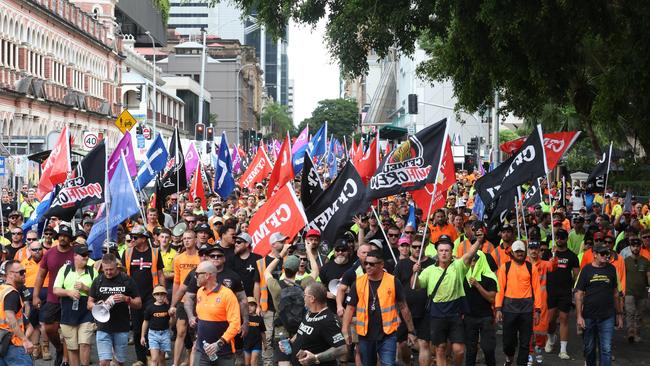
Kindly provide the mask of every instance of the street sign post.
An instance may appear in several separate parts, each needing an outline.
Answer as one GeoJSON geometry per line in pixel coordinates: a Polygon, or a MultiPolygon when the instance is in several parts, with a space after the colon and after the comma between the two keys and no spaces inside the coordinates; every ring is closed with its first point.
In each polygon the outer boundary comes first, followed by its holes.
{"type": "Polygon", "coordinates": [[[0,176],[5,176],[5,157],[0,157],[0,176]]]}
{"type": "Polygon", "coordinates": [[[118,117],[115,122],[115,124],[122,133],[124,134],[128,131],[130,131],[132,127],[136,125],[137,121],[136,120],[128,111],[129,110],[125,110],[121,112],[121,113],[118,117]]]}
{"type": "Polygon", "coordinates": [[[151,139],[151,128],[150,128],[146,126],[142,129],[145,140],[146,139],[149,140],[151,139]]]}

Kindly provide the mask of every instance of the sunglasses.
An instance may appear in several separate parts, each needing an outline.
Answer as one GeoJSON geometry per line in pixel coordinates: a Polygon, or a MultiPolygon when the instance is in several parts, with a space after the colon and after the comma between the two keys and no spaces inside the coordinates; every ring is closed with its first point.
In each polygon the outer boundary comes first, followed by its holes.
{"type": "Polygon", "coordinates": [[[418,246],[411,246],[411,249],[420,249],[421,247],[421,245],[416,245],[418,246]]]}
{"type": "Polygon", "coordinates": [[[236,244],[245,244],[248,242],[240,240],[236,240],[235,243],[236,244]]]}
{"type": "Polygon", "coordinates": [[[15,271],[9,271],[11,272],[19,274],[20,276],[24,276],[26,274],[26,270],[24,268],[23,270],[15,271]]]}
{"type": "Polygon", "coordinates": [[[393,234],[389,233],[388,235],[387,233],[388,237],[399,237],[399,234],[393,234]]]}
{"type": "Polygon", "coordinates": [[[12,232],[12,235],[23,235],[23,232],[12,232]]]}
{"type": "Polygon", "coordinates": [[[41,251],[44,249],[40,247],[38,248],[30,248],[30,251],[35,252],[41,251]]]}
{"type": "Polygon", "coordinates": [[[600,252],[597,252],[598,255],[605,256],[609,256],[610,254],[610,252],[608,251],[604,251],[600,252]]]}
{"type": "Polygon", "coordinates": [[[410,235],[414,235],[415,233],[415,231],[404,231],[404,234],[410,235]]]}
{"type": "Polygon", "coordinates": [[[44,232],[43,235],[52,236],[53,234],[53,232],[44,232]]]}
{"type": "Polygon", "coordinates": [[[366,261],[364,264],[364,265],[369,267],[373,267],[379,264],[381,262],[370,262],[366,261]]]}
{"type": "Polygon", "coordinates": [[[36,241],[39,239],[37,238],[26,238],[26,241],[30,242],[32,241],[36,241]]]}
{"type": "Polygon", "coordinates": [[[650,239],[650,235],[641,236],[643,237],[641,238],[645,240],[646,239],[650,239]]]}
{"type": "Polygon", "coordinates": [[[411,245],[407,244],[401,244],[398,246],[403,247],[408,247],[411,245]]]}
{"type": "Polygon", "coordinates": [[[210,255],[208,256],[212,259],[218,259],[223,258],[226,256],[222,254],[212,254],[214,255],[210,255]]]}

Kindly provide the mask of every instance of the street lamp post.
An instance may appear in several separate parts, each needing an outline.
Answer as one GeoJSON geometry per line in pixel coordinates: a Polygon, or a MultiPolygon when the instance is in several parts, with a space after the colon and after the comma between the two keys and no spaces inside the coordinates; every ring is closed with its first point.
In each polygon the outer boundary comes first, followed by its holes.
{"type": "MultiPolygon", "coordinates": [[[[144,33],[150,38],[152,43],[153,53],[153,97],[154,95],[153,102],[153,122],[152,135],[155,140],[156,134],[156,130],[157,108],[157,94],[156,71],[156,49],[155,42],[149,30],[144,33]]],[[[147,102],[145,107],[148,107],[148,103],[147,102]]]]}
{"type": "MultiPolygon", "coordinates": [[[[237,141],[237,145],[240,146],[240,77],[241,71],[247,67],[256,66],[255,64],[247,64],[238,68],[236,78],[236,118],[237,126],[236,124],[237,141]]],[[[239,62],[238,65],[239,67],[239,62]]]]}

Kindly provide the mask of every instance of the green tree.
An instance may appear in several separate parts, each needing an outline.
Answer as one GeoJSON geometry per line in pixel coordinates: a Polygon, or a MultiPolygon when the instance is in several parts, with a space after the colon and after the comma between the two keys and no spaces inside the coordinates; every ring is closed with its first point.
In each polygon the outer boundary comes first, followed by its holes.
{"type": "Polygon", "coordinates": [[[514,140],[520,137],[517,133],[511,130],[507,129],[500,129],[499,132],[499,143],[501,144],[508,141],[514,140]]]}
{"type": "Polygon", "coordinates": [[[261,122],[262,126],[270,127],[271,133],[267,136],[282,139],[283,139],[287,132],[292,133],[294,132],[293,122],[289,114],[287,106],[275,102],[271,102],[264,107],[261,117],[261,122]]]}
{"type": "Polygon", "coordinates": [[[528,119],[539,117],[547,105],[574,109],[579,126],[589,140],[593,150],[599,154],[602,145],[595,128],[600,128],[623,145],[622,135],[636,138],[646,152],[650,151],[650,129],[645,127],[650,108],[647,92],[650,86],[650,2],[626,0],[615,2],[605,0],[508,2],[492,0],[402,0],[386,1],[363,0],[235,0],[245,11],[256,9],[259,19],[273,36],[283,35],[290,20],[314,25],[322,18],[327,18],[326,43],[333,57],[339,60],[344,76],[358,76],[368,71],[367,56],[371,50],[382,58],[394,50],[400,53],[411,55],[419,44],[431,57],[417,68],[422,76],[431,80],[452,80],[459,108],[474,111],[493,103],[495,90],[499,92],[503,105],[502,110],[528,119]]]}
{"type": "Polygon", "coordinates": [[[355,100],[351,99],[340,99],[327,99],[319,101],[317,106],[312,113],[312,116],[303,120],[298,127],[298,131],[302,131],[305,126],[309,125],[309,130],[312,135],[327,121],[328,123],[328,133],[333,135],[342,141],[345,135],[348,139],[356,128],[359,122],[357,106],[355,100]]]}

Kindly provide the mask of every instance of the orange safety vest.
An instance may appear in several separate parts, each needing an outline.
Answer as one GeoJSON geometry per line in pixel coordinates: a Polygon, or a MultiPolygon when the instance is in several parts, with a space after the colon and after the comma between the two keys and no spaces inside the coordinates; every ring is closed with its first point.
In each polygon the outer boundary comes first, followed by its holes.
{"type": "MultiPolygon", "coordinates": [[[[158,273],[157,266],[158,261],[159,249],[157,248],[152,248],[152,261],[151,270],[153,281],[153,287],[159,285],[157,271],[158,273]]],[[[130,277],[130,271],[131,259],[133,252],[133,247],[127,249],[125,255],[125,260],[126,272],[130,277]]]]}
{"type": "MultiPolygon", "coordinates": [[[[13,286],[5,284],[0,285],[0,328],[11,332],[9,325],[6,320],[7,319],[4,308],[4,302],[7,295],[13,291],[18,292],[13,286]]],[[[22,299],[19,295],[21,308],[19,310],[15,315],[21,330],[24,333],[23,310],[24,304],[22,299]]],[[[23,345],[23,341],[17,335],[12,333],[11,341],[13,345],[20,347],[23,345]]]]}
{"type": "MultiPolygon", "coordinates": [[[[396,293],[394,276],[384,272],[381,282],[377,290],[377,295],[381,312],[383,328],[384,333],[388,335],[396,331],[400,323],[396,303],[396,293]]],[[[368,330],[369,316],[368,312],[366,308],[369,300],[369,291],[370,291],[368,274],[364,274],[356,279],[356,289],[359,301],[356,307],[356,331],[358,335],[365,336],[368,330]]]]}
{"type": "Polygon", "coordinates": [[[269,295],[268,293],[268,289],[264,275],[266,268],[266,264],[265,257],[261,257],[263,258],[258,259],[256,263],[260,279],[259,281],[260,285],[260,306],[263,312],[268,310],[268,299],[269,295]]]}

